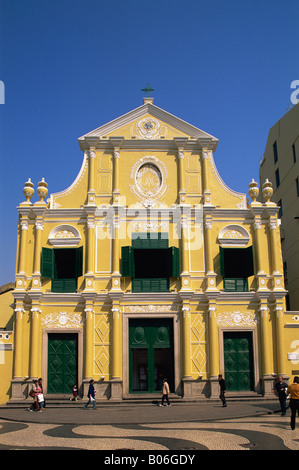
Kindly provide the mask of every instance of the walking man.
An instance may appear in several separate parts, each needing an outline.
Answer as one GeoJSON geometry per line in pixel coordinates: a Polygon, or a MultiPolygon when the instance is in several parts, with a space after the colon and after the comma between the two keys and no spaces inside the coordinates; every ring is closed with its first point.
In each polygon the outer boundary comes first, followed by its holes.
{"type": "Polygon", "coordinates": [[[84,408],[86,410],[88,405],[89,405],[91,402],[93,406],[93,410],[96,410],[95,390],[94,385],[94,379],[90,380],[90,383],[87,396],[88,398],[88,402],[85,403],[84,408]]]}
{"type": "Polygon", "coordinates": [[[167,402],[167,406],[171,406],[169,400],[169,385],[166,378],[163,379],[162,394],[162,403],[158,406],[163,406],[164,404],[164,403],[165,398],[167,402]]]}
{"type": "Polygon", "coordinates": [[[279,400],[281,407],[281,415],[284,416],[285,416],[286,412],[286,391],[288,386],[287,383],[284,382],[282,376],[279,376],[278,381],[274,386],[272,390],[274,392],[276,391],[278,395],[279,400]]]}
{"type": "Polygon", "coordinates": [[[225,392],[226,394],[226,385],[225,381],[222,376],[223,375],[219,374],[218,379],[219,384],[220,388],[220,393],[219,397],[221,400],[224,408],[225,407],[227,406],[226,401],[225,392]]]}

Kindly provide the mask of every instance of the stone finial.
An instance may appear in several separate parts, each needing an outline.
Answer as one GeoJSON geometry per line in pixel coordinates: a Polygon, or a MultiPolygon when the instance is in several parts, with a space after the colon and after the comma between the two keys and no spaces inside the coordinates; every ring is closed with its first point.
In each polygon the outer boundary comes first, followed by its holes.
{"type": "Polygon", "coordinates": [[[47,188],[48,184],[45,181],[43,177],[42,179],[38,184],[37,193],[42,203],[45,199],[48,193],[48,189],[47,188]]]}
{"type": "Polygon", "coordinates": [[[250,184],[249,182],[249,189],[248,193],[253,202],[255,202],[259,194],[259,192],[258,183],[254,181],[254,179],[253,178],[250,184]]]}
{"type": "Polygon", "coordinates": [[[28,181],[24,183],[23,193],[26,199],[26,202],[29,203],[34,194],[34,188],[33,190],[34,185],[31,180],[32,179],[28,178],[28,181]]]}
{"type": "Polygon", "coordinates": [[[266,181],[263,183],[262,188],[263,188],[262,191],[263,196],[266,201],[266,203],[269,203],[271,198],[273,194],[273,189],[272,184],[267,178],[266,181]]]}

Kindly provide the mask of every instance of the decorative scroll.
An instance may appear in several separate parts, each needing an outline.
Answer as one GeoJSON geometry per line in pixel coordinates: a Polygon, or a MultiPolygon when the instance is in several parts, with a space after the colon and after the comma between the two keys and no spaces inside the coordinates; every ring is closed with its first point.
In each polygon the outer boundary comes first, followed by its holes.
{"type": "Polygon", "coordinates": [[[81,315],[73,313],[68,313],[63,311],[58,313],[51,313],[42,318],[41,322],[42,326],[49,328],[79,328],[82,326],[83,322],[81,315]]]}
{"type": "Polygon", "coordinates": [[[257,318],[255,314],[256,313],[242,313],[238,311],[234,311],[236,312],[222,313],[217,314],[217,322],[219,326],[234,326],[232,327],[241,326],[256,326],[257,324],[257,318]]]}

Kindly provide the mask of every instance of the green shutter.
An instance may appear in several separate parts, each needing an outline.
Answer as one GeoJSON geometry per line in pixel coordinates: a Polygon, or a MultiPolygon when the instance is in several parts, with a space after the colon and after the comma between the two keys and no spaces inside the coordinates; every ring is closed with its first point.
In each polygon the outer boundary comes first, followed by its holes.
{"type": "Polygon", "coordinates": [[[133,252],[133,248],[129,246],[126,246],[121,248],[121,272],[123,277],[133,277],[134,273],[134,267],[133,252]]]}
{"type": "Polygon", "coordinates": [[[171,277],[174,277],[179,278],[180,276],[180,253],[179,248],[175,247],[171,247],[170,249],[171,253],[172,269],[171,273],[171,277]]]}
{"type": "Polygon", "coordinates": [[[253,253],[253,247],[251,246],[248,247],[244,249],[245,254],[244,258],[244,278],[247,278],[253,275],[254,275],[253,253]]]}
{"type": "Polygon", "coordinates": [[[224,278],[225,276],[225,271],[224,254],[224,250],[220,245],[220,272],[222,277],[224,278]]]}
{"type": "Polygon", "coordinates": [[[228,292],[235,292],[236,290],[236,284],[235,279],[224,279],[224,290],[228,292]]]}
{"type": "Polygon", "coordinates": [[[134,233],[132,236],[132,247],[138,249],[161,249],[168,248],[168,234],[166,233],[157,233],[153,234],[149,233],[134,233]]]}
{"type": "Polygon", "coordinates": [[[44,248],[43,246],[42,250],[41,267],[41,276],[47,278],[53,278],[54,276],[54,249],[48,248],[44,248]]]}
{"type": "Polygon", "coordinates": [[[59,293],[71,293],[76,292],[77,288],[77,280],[76,278],[74,279],[52,279],[51,290],[52,292],[59,293]]]}
{"type": "Polygon", "coordinates": [[[248,279],[246,278],[237,278],[231,279],[225,278],[224,281],[224,290],[228,292],[248,292],[248,279]]]}
{"type": "Polygon", "coordinates": [[[82,276],[83,272],[83,247],[80,247],[76,249],[76,276],[77,278],[81,276],[82,276]]]}
{"type": "Polygon", "coordinates": [[[133,279],[132,282],[132,292],[136,293],[139,292],[168,292],[169,290],[169,280],[166,278],[152,278],[150,279],[146,278],[142,278],[140,279],[133,279]]]}

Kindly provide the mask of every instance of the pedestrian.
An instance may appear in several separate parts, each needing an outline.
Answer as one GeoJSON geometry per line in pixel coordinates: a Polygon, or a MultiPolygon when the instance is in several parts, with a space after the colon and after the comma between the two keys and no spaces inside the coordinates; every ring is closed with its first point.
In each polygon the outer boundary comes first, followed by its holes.
{"type": "Polygon", "coordinates": [[[32,412],[33,410],[38,411],[40,411],[40,407],[38,399],[38,396],[41,391],[40,386],[39,388],[38,380],[34,380],[33,383],[32,388],[29,394],[33,399],[34,401],[32,405],[27,409],[32,412]]]}
{"type": "Polygon", "coordinates": [[[69,399],[71,400],[69,401],[77,401],[78,397],[78,389],[76,383],[73,387],[72,391],[73,393],[73,397],[69,399]]]}
{"type": "Polygon", "coordinates": [[[38,384],[41,390],[40,394],[38,396],[39,404],[41,409],[44,409],[46,405],[45,404],[45,400],[43,390],[43,382],[42,378],[39,378],[38,380],[38,384]]]}
{"type": "Polygon", "coordinates": [[[94,380],[92,379],[91,378],[90,383],[87,396],[89,400],[88,401],[84,406],[84,409],[87,409],[87,407],[91,402],[93,405],[93,409],[96,410],[95,390],[94,385],[94,380]]]}
{"type": "Polygon", "coordinates": [[[295,428],[296,422],[296,410],[298,414],[299,417],[299,377],[295,375],[294,379],[293,384],[290,384],[287,389],[287,394],[291,395],[290,396],[291,419],[290,425],[292,430],[296,429],[295,428]]]}
{"type": "Polygon", "coordinates": [[[222,374],[219,374],[218,376],[218,380],[220,388],[220,393],[219,397],[221,400],[224,408],[225,407],[227,406],[225,394],[226,392],[226,384],[224,379],[223,378],[222,374]]]}
{"type": "Polygon", "coordinates": [[[169,398],[169,394],[170,390],[169,389],[169,385],[166,378],[163,379],[162,394],[162,400],[160,405],[158,406],[165,406],[167,405],[164,405],[164,401],[166,400],[168,406],[172,406],[170,404],[169,398]]]}
{"type": "Polygon", "coordinates": [[[285,416],[287,407],[286,404],[286,399],[287,395],[286,392],[288,385],[287,383],[283,381],[283,377],[279,376],[277,381],[274,386],[272,390],[272,392],[276,392],[278,396],[281,408],[281,416],[285,416]]]}

